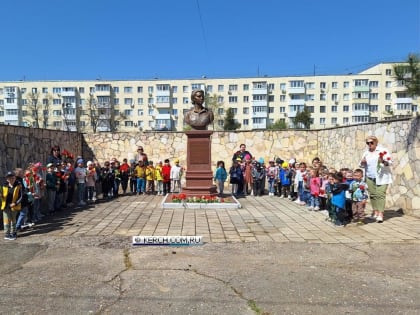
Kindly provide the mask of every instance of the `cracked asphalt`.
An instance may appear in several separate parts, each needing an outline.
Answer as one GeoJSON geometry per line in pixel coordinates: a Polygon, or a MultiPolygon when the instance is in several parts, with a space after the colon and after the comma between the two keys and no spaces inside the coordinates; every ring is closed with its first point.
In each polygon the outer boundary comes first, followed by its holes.
{"type": "Polygon", "coordinates": [[[121,197],[116,201],[97,205],[83,209],[69,209],[22,233],[17,241],[0,241],[0,314],[327,314],[420,314],[420,219],[389,211],[384,223],[336,228],[328,224],[322,214],[310,212],[287,201],[269,197],[241,199],[243,208],[210,210],[161,209],[158,197],[149,196],[121,197]],[[155,246],[132,246],[130,235],[174,235],[177,230],[182,236],[204,231],[203,220],[208,222],[204,245],[187,247],[155,246]]]}

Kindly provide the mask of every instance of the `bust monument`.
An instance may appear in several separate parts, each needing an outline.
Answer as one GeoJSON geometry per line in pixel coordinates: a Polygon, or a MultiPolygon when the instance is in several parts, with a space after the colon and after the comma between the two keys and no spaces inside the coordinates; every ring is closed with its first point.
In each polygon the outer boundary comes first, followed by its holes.
{"type": "Polygon", "coordinates": [[[204,90],[193,90],[191,94],[191,100],[194,107],[189,111],[185,115],[184,120],[190,127],[191,125],[192,130],[207,130],[208,125],[212,123],[214,119],[214,116],[212,111],[208,109],[203,106],[204,100],[204,90]]]}

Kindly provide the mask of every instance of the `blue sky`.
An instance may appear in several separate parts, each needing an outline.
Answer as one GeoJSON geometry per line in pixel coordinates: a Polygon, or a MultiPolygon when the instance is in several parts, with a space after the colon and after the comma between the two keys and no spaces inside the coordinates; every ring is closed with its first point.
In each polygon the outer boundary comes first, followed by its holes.
{"type": "Polygon", "coordinates": [[[14,0],[6,0],[0,5],[1,11],[0,27],[2,36],[0,54],[1,58],[0,81],[27,80],[89,80],[98,78],[111,80],[148,79],[154,78],[167,79],[198,78],[204,75],[210,78],[225,77],[236,77],[302,75],[317,74],[341,74],[360,71],[379,62],[392,62],[405,60],[410,52],[420,52],[420,0],[354,0],[350,1],[324,0],[315,1],[309,0],[292,1],[280,0],[106,0],[14,0]]]}

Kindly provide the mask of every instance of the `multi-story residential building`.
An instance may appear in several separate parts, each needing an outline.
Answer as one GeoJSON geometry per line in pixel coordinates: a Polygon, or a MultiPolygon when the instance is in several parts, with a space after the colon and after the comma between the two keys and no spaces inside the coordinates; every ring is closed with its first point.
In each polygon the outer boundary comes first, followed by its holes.
{"type": "Polygon", "coordinates": [[[215,129],[223,129],[225,110],[232,108],[236,119],[241,125],[241,130],[263,129],[280,120],[285,122],[287,126],[294,128],[293,118],[306,107],[310,111],[312,121],[311,128],[319,128],[379,121],[398,116],[414,116],[418,111],[419,100],[406,94],[404,85],[393,77],[393,63],[381,63],[357,74],[284,77],[224,78],[203,78],[199,79],[112,81],[99,80],[85,81],[32,81],[0,82],[0,123],[6,124],[84,132],[113,131],[162,130],[182,131],[185,126],[183,120],[184,113],[191,108],[190,94],[193,89],[202,89],[214,99],[215,129]]]}

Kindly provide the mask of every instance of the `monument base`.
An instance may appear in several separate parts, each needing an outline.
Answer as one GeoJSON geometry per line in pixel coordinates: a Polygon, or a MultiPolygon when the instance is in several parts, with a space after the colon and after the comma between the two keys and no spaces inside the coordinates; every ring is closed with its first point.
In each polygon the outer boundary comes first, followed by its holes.
{"type": "Polygon", "coordinates": [[[193,131],[184,132],[187,136],[187,160],[186,183],[185,187],[183,187],[183,192],[188,195],[213,195],[217,194],[217,189],[213,182],[213,175],[211,161],[211,142],[210,137],[213,132],[206,130],[195,130],[193,131]]]}

